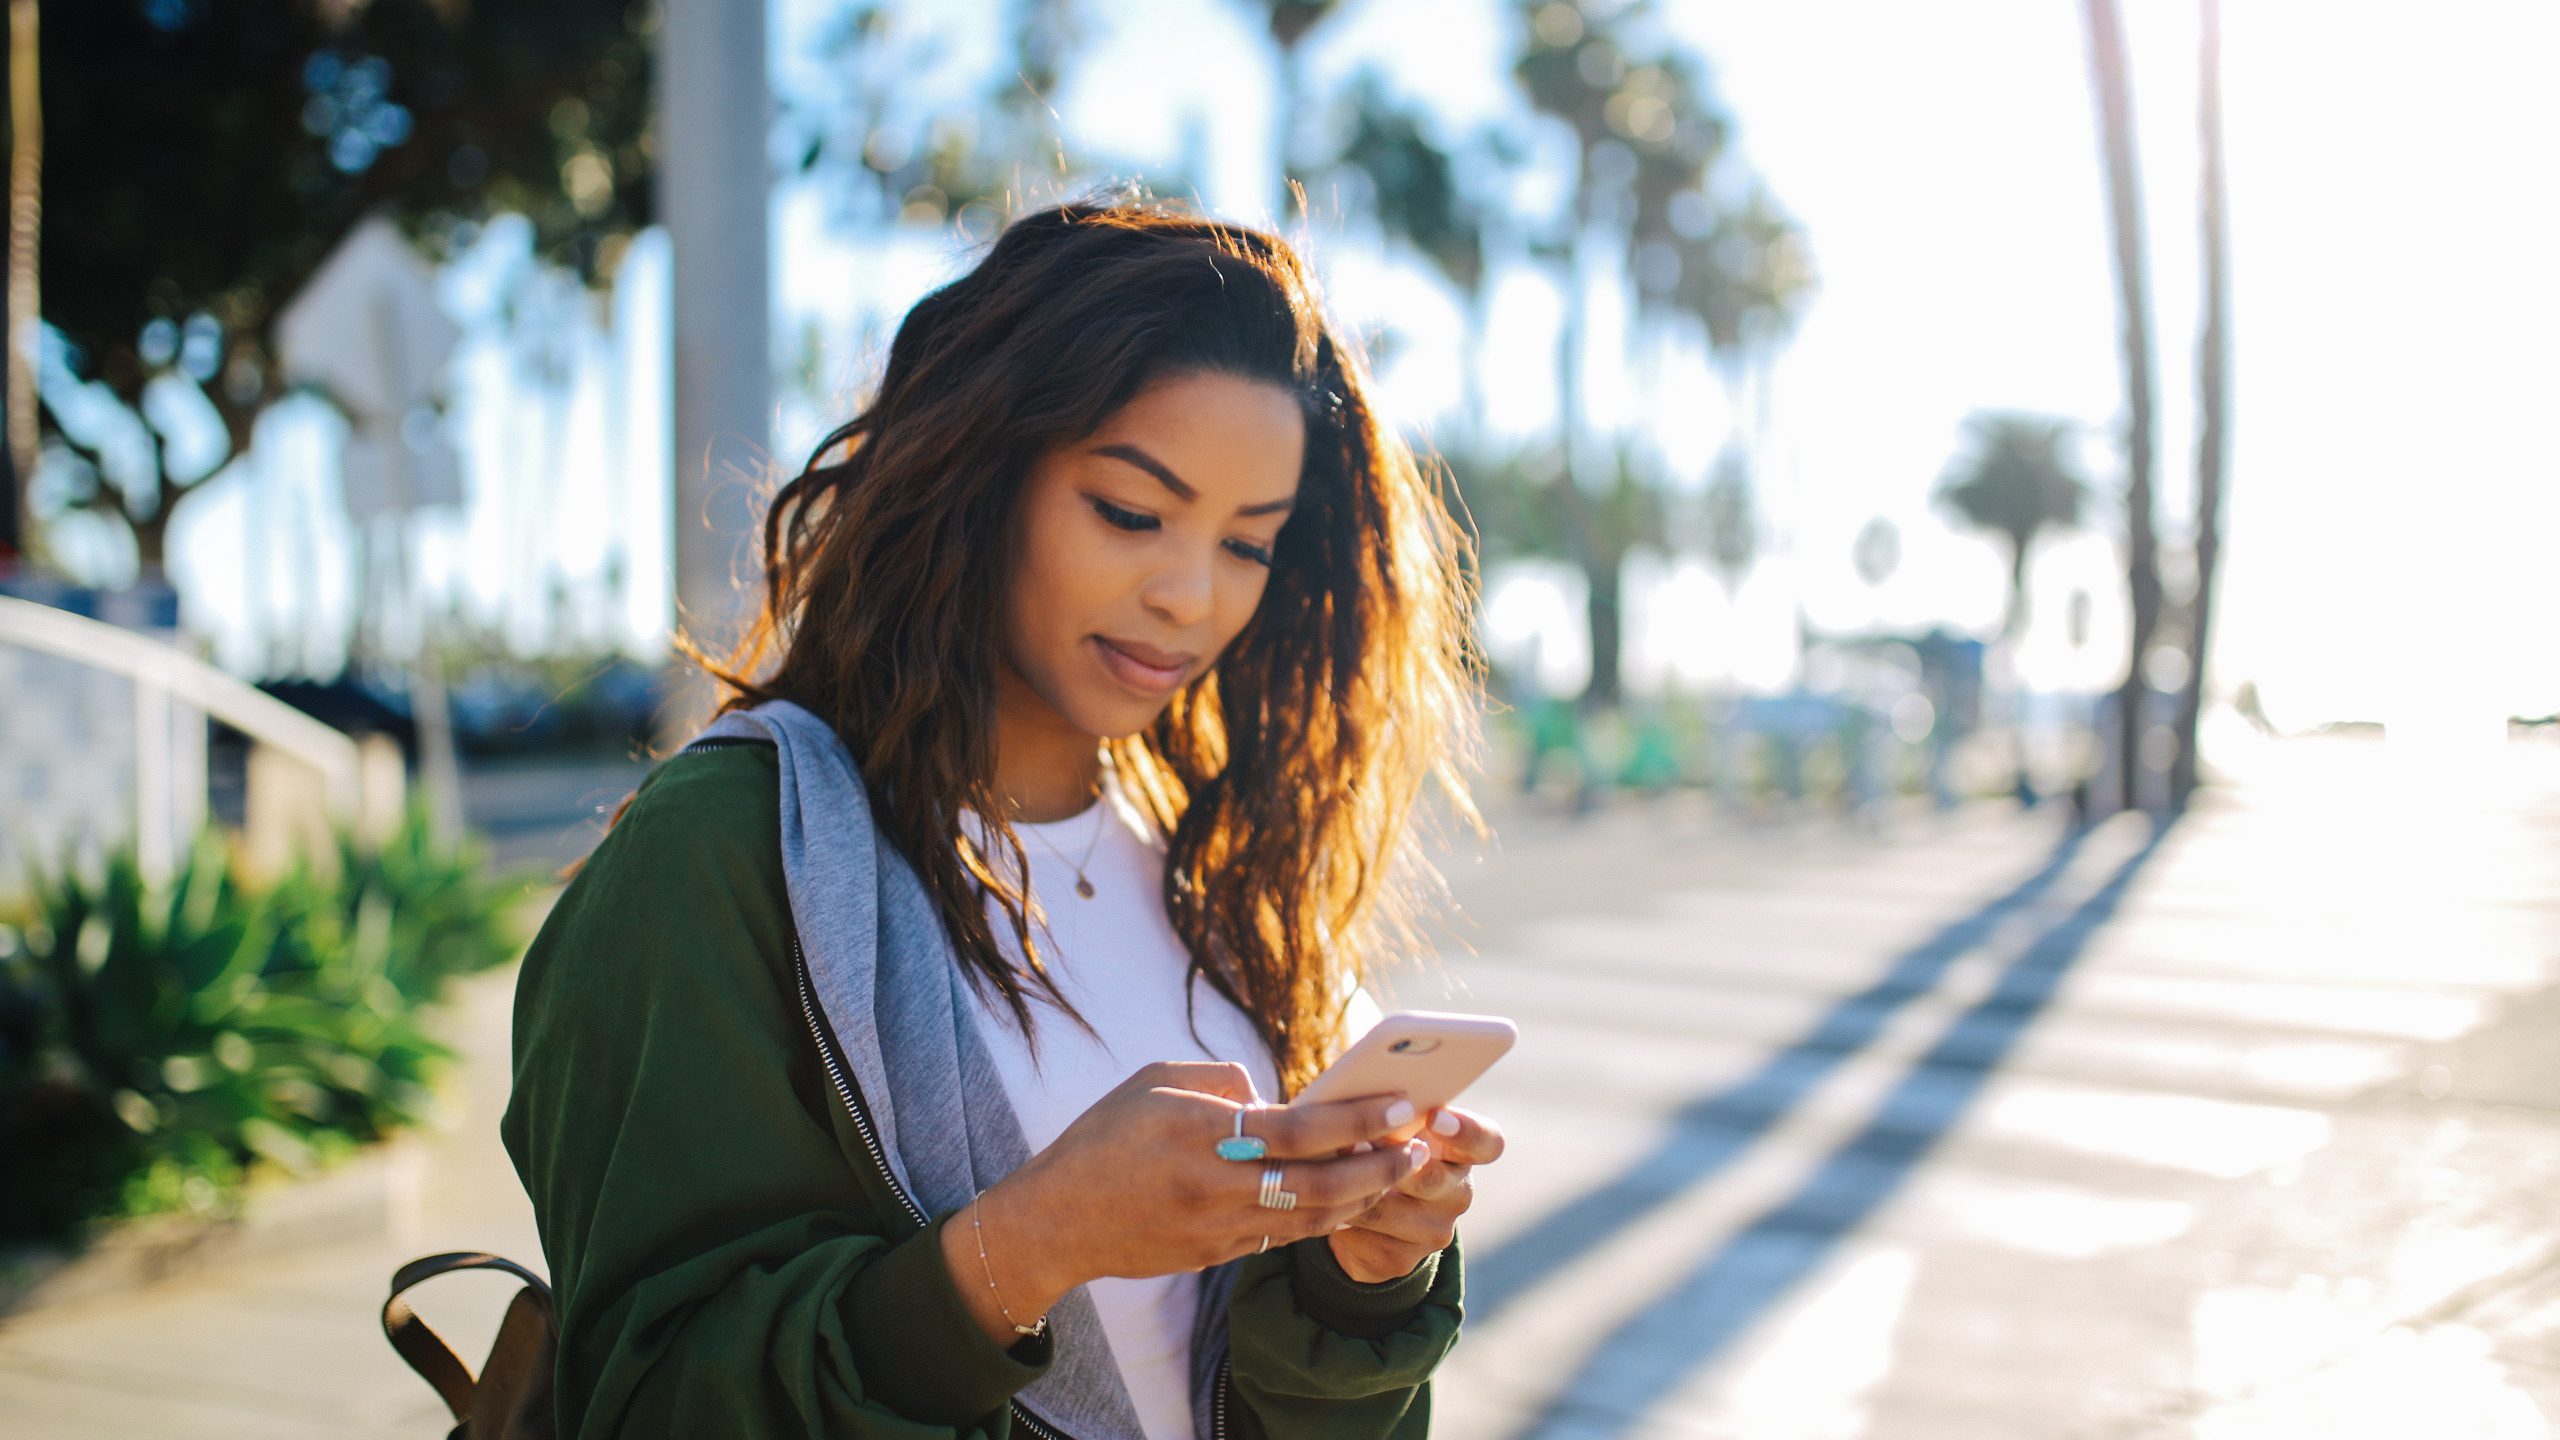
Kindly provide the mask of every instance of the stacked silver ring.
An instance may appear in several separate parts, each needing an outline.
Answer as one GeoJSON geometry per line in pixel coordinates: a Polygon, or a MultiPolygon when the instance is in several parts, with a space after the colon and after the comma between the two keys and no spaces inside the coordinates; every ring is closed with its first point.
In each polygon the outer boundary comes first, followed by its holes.
{"type": "Polygon", "coordinates": [[[1263,1208],[1278,1210],[1289,1210],[1294,1208],[1298,1198],[1294,1192],[1280,1188],[1283,1177],[1281,1165],[1271,1164],[1264,1169],[1257,1204],[1263,1208]]]}

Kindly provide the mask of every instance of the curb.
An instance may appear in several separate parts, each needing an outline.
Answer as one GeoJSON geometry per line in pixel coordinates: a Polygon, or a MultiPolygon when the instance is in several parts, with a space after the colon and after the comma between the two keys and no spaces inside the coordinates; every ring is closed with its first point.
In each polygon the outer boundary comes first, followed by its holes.
{"type": "Polygon", "coordinates": [[[379,1144],[331,1169],[252,1184],[235,1217],[148,1216],[111,1227],[77,1252],[39,1247],[0,1253],[0,1326],[31,1314],[136,1291],[225,1265],[318,1244],[416,1233],[427,1164],[427,1148],[413,1132],[379,1144]]]}

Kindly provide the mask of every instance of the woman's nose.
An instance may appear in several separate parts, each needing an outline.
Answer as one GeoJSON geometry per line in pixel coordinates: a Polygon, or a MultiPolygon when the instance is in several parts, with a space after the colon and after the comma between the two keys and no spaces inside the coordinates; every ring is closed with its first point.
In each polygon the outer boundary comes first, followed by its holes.
{"type": "Polygon", "coordinates": [[[1213,555],[1207,552],[1191,553],[1188,549],[1149,578],[1141,593],[1143,602],[1173,624],[1187,627],[1204,622],[1209,615],[1213,597],[1213,555]]]}

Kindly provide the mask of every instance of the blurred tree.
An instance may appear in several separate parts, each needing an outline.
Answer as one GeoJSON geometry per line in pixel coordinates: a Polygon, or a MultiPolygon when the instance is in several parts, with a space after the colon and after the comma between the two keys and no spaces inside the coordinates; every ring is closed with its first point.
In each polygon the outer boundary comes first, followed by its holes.
{"type": "Polygon", "coordinates": [[[1665,207],[1664,226],[1640,240],[1640,263],[1653,245],[1651,273],[1664,274],[1663,255],[1677,262],[1677,276],[1659,303],[1672,314],[1689,316],[1702,330],[1737,414],[1748,416],[1748,451],[1754,462],[1764,452],[1770,423],[1772,366],[1810,301],[1816,284],[1804,232],[1778,205],[1763,182],[1754,176],[1739,206],[1717,212],[1704,233],[1690,237],[1683,228],[1683,215],[1697,203],[1675,192],[1665,207]]]}
{"type": "Polygon", "coordinates": [[[1730,599],[1738,595],[1740,586],[1757,560],[1759,541],[1759,523],[1754,504],[1748,460],[1737,446],[1729,445],[1719,453],[1711,478],[1701,497],[1704,519],[1705,557],[1730,599]]]}
{"type": "Polygon", "coordinates": [[[1623,648],[1623,576],[1626,559],[1640,545],[1660,545],[1665,529],[1664,487],[1630,437],[1621,435],[1608,451],[1608,468],[1597,484],[1566,481],[1551,487],[1553,503],[1564,523],[1560,529],[1574,536],[1591,594],[1587,619],[1594,674],[1583,698],[1587,705],[1615,704],[1621,695],[1620,659],[1623,648]],[[1599,668],[1604,655],[1609,666],[1604,676],[1599,668]]]}
{"type": "Polygon", "coordinates": [[[1460,359],[1464,423],[1470,446],[1485,450],[1485,418],[1478,365],[1489,303],[1487,247],[1493,208],[1471,196],[1460,186],[1458,158],[1434,139],[1424,110],[1398,101],[1376,69],[1364,69],[1352,83],[1347,103],[1351,111],[1350,133],[1332,166],[1353,170],[1365,179],[1371,210],[1383,231],[1424,258],[1460,295],[1466,324],[1460,359]]]}
{"type": "MultiPolygon", "coordinates": [[[[2003,412],[1977,412],[1966,419],[1970,445],[1942,479],[1936,498],[1966,524],[1997,537],[2007,548],[2010,576],[2009,598],[1997,644],[2015,646],[2023,635],[2028,610],[2027,567],[2034,542],[2043,531],[2077,525],[2089,487],[2072,466],[2063,447],[2074,426],[2067,420],[2003,412]]],[[[2021,685],[2017,695],[2022,719],[2015,732],[2015,793],[2023,805],[2036,805],[2038,793],[2030,771],[2021,685]]]]}
{"type": "Polygon", "coordinates": [[[436,254],[495,212],[527,216],[540,254],[592,283],[608,282],[630,234],[650,216],[653,160],[647,132],[654,0],[550,0],[535,6],[453,0],[88,0],[48,8],[40,55],[49,77],[42,118],[54,162],[45,198],[54,233],[78,240],[45,249],[43,318],[60,335],[62,373],[46,378],[45,441],[69,459],[66,503],[126,521],[145,567],[161,566],[172,511],[249,443],[258,415],[285,392],[272,331],[277,314],[360,218],[384,210],[436,254]],[[63,425],[50,392],[83,384],[120,404],[140,446],[112,445],[63,425]],[[210,411],[228,448],[214,463],[183,463],[172,450],[169,394],[210,411]]]}
{"type": "Polygon", "coordinates": [[[1007,22],[1008,56],[983,104],[951,104],[951,97],[986,85],[986,77],[940,75],[952,58],[931,11],[889,3],[863,3],[841,14],[823,42],[823,61],[836,83],[817,93],[784,96],[785,126],[797,147],[802,172],[826,170],[845,177],[843,221],[854,229],[895,225],[939,226],[958,218],[975,239],[991,234],[1023,201],[1039,199],[1017,167],[1032,160],[1055,179],[1071,170],[1051,103],[1067,57],[1082,32],[1073,0],[1010,0],[1007,22]]]}
{"type": "Polygon", "coordinates": [[[2127,669],[2117,705],[2119,806],[2130,810],[2142,802],[2144,769],[2142,739],[2148,714],[2146,664],[2163,604],[2153,497],[2153,365],[2143,221],[2129,70],[2121,21],[2114,0],[2083,0],[2092,87],[2097,107],[2111,225],[2127,403],[2125,443],[2128,570],[2131,630],[2127,669]]]}
{"type": "Polygon", "coordinates": [[[2199,432],[2196,466],[2195,573],[2188,646],[2189,672],[2175,721],[2178,740],[2169,783],[2171,804],[2183,806],[2199,783],[2198,739],[2220,548],[2230,410],[2229,238],[2221,104],[2220,0],[2200,0],[2198,100],[2200,219],[2203,269],[2203,314],[2198,344],[2199,432]]]}
{"type": "Polygon", "coordinates": [[[34,473],[38,454],[35,375],[24,359],[36,352],[39,281],[37,249],[40,236],[42,139],[39,18],[35,0],[9,0],[8,112],[11,136],[9,168],[6,299],[0,310],[0,394],[5,394],[5,452],[0,459],[0,568],[14,565],[25,543],[22,481],[34,473]]]}
{"type": "Polygon", "coordinates": [[[2068,420],[2007,412],[1977,412],[1967,418],[1968,446],[1941,480],[1936,499],[1964,524],[1995,537],[2005,548],[2011,586],[2000,638],[2013,641],[2022,631],[2027,613],[2026,573],[2034,541],[2047,530],[2077,526],[2090,487],[2071,464],[2064,447],[2075,426],[2068,420]]]}
{"type": "Polygon", "coordinates": [[[1881,586],[1898,568],[1901,552],[1898,529],[1889,518],[1878,516],[1870,519],[1861,529],[1853,545],[1853,565],[1862,582],[1871,588],[1881,586]]]}
{"type": "Polygon", "coordinates": [[[1338,0],[1253,0],[1252,7],[1262,14],[1276,53],[1273,127],[1275,168],[1279,179],[1274,222],[1284,224],[1292,204],[1292,184],[1302,178],[1297,166],[1297,129],[1306,89],[1302,44],[1320,23],[1340,8],[1338,0]]]}
{"type": "MultiPolygon", "coordinates": [[[[1730,386],[1742,369],[1766,359],[1811,291],[1801,232],[1727,154],[1732,128],[1701,61],[1675,43],[1645,0],[1522,0],[1527,44],[1513,70],[1535,109],[1564,123],[1577,145],[1578,175],[1558,231],[1534,248],[1555,265],[1566,304],[1559,363],[1565,486],[1588,483],[1582,458],[1590,284],[1610,274],[1632,283],[1638,326],[1676,318],[1696,321],[1730,386]]],[[[1593,665],[1587,702],[1607,704],[1618,696],[1617,579],[1594,568],[1609,562],[1608,547],[1587,536],[1579,558],[1589,574],[1593,665]]]]}

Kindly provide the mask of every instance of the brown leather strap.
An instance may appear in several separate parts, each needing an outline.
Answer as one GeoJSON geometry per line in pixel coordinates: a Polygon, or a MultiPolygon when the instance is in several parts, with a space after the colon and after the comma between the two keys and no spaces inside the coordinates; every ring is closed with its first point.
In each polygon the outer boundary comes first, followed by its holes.
{"type": "Polygon", "coordinates": [[[473,1391],[471,1418],[466,1427],[471,1440],[554,1440],[556,1419],[553,1410],[553,1370],[556,1358],[555,1333],[550,1312],[531,1288],[520,1289],[509,1306],[473,1391]]]}
{"type": "Polygon", "coordinates": [[[403,1266],[394,1274],[381,1317],[387,1339],[412,1368],[435,1389],[457,1422],[470,1419],[475,1381],[467,1366],[403,1298],[405,1292],[429,1278],[459,1270],[496,1269],[522,1278],[546,1320],[551,1319],[552,1295],[547,1283],[527,1269],[501,1257],[479,1252],[451,1252],[419,1258],[403,1266]]]}

